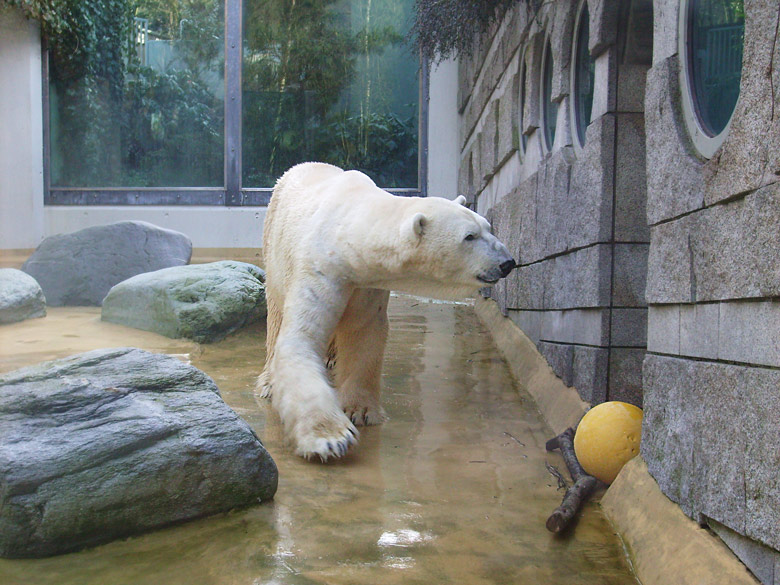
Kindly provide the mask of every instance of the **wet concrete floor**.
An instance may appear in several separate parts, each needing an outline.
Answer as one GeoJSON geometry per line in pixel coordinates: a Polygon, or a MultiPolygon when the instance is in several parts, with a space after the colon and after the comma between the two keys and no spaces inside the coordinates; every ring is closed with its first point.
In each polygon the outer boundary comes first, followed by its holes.
{"type": "Polygon", "coordinates": [[[359,446],[342,461],[328,464],[308,463],[292,455],[281,439],[280,423],[266,403],[255,399],[252,387],[264,361],[264,322],[244,330],[219,343],[204,346],[102,322],[98,308],[50,308],[48,317],[0,327],[0,372],[99,347],[133,346],[180,356],[214,377],[227,403],[252,425],[278,464],[281,479],[274,502],[192,522],[72,554],[37,560],[0,560],[0,585],[159,585],[353,584],[357,585],[518,584],[636,584],[621,544],[596,503],[588,504],[573,533],[561,539],[545,530],[545,520],[563,497],[545,463],[565,469],[559,455],[546,453],[543,445],[552,435],[523,389],[517,389],[489,336],[469,305],[433,303],[411,297],[393,296],[390,307],[391,332],[385,359],[383,405],[390,418],[384,425],[363,429],[359,446]]]}

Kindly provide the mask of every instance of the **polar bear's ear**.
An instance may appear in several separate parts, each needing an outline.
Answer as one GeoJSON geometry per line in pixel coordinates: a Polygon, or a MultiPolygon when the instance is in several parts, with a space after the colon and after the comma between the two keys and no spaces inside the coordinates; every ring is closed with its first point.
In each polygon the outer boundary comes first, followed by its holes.
{"type": "Polygon", "coordinates": [[[409,237],[415,239],[421,238],[423,234],[425,226],[428,222],[427,217],[422,213],[418,212],[406,221],[404,230],[409,237]]]}
{"type": "Polygon", "coordinates": [[[455,198],[454,202],[460,205],[465,205],[466,203],[466,199],[463,195],[459,195],[459,196],[455,198]]]}

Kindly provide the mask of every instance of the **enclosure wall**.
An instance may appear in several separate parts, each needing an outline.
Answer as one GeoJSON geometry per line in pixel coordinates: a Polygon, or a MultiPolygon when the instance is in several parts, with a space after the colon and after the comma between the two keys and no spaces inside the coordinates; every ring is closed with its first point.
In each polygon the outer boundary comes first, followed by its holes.
{"type": "Polygon", "coordinates": [[[548,3],[518,3],[496,27],[480,39],[472,58],[461,61],[459,103],[462,115],[459,187],[493,223],[496,234],[508,245],[521,267],[491,293],[504,311],[531,338],[565,384],[576,387],[583,399],[595,403],[610,399],[642,404],[641,365],[645,354],[647,317],[644,295],[649,234],[645,218],[646,184],[644,141],[644,75],[651,61],[652,39],[651,6],[646,2],[591,2],[588,24],[582,14],[587,5],[575,0],[548,3]],[[573,51],[579,23],[589,28],[588,51],[594,67],[591,116],[582,142],[576,134],[572,115],[573,51]],[[549,100],[558,107],[556,117],[547,121],[542,86],[548,45],[553,59],[549,100]],[[543,128],[548,121],[554,130],[554,142],[548,146],[543,128]]]}
{"type": "Polygon", "coordinates": [[[43,188],[41,64],[41,47],[39,29],[36,23],[25,20],[20,12],[3,4],[0,8],[0,235],[3,248],[26,248],[36,245],[43,236],[43,188]]]}
{"type": "Polygon", "coordinates": [[[780,479],[780,422],[780,253],[780,83],[778,33],[780,10],[776,1],[744,2],[744,50],[739,97],[725,141],[710,159],[703,157],[691,139],[684,102],[684,45],[680,38],[680,3],[675,0],[657,0],[654,8],[655,28],[653,65],[647,76],[646,107],[648,181],[648,222],[651,230],[647,290],[649,308],[648,353],[644,365],[645,413],[642,453],[662,490],[690,516],[708,523],[733,547],[763,583],[780,583],[780,479]]]}
{"type": "MultiPolygon", "coordinates": [[[[496,234],[509,245],[521,267],[490,293],[507,315],[532,339],[557,374],[589,403],[623,399],[645,407],[642,454],[663,492],[693,518],[714,528],[763,583],[780,583],[780,483],[777,472],[780,467],[780,301],[780,83],[780,12],[775,1],[716,2],[555,0],[554,2],[517,2],[504,19],[475,42],[473,57],[461,61],[458,103],[461,116],[459,189],[492,220],[496,234]],[[697,129],[708,105],[691,102],[688,78],[703,49],[689,50],[692,11],[714,6],[744,18],[744,36],[736,27],[706,25],[706,51],[722,51],[710,64],[735,68],[726,58],[739,49],[743,67],[734,81],[739,97],[730,122],[717,137],[697,129]],[[576,103],[577,41],[585,5],[589,11],[588,52],[594,63],[592,109],[582,138],[578,133],[576,103]],[[545,79],[545,63],[553,59],[552,76],[545,79]]],[[[717,86],[709,86],[716,100],[723,91],[717,86]]]]}

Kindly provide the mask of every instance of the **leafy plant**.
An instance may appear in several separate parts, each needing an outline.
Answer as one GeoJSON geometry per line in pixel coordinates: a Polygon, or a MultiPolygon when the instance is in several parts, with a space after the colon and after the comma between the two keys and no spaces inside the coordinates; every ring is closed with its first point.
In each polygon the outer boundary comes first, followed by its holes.
{"type": "MultiPolygon", "coordinates": [[[[522,0],[415,0],[415,19],[409,35],[411,41],[426,59],[436,62],[455,56],[471,56],[475,39],[495,22],[499,22],[508,8],[522,0]]],[[[528,0],[538,5],[540,0],[528,0]]]]}
{"type": "Polygon", "coordinates": [[[417,157],[416,120],[402,120],[381,102],[383,91],[375,79],[384,79],[389,72],[378,73],[372,68],[389,48],[401,45],[404,37],[398,30],[398,22],[403,22],[403,2],[383,2],[380,9],[370,3],[346,3],[333,0],[262,0],[249,3],[245,41],[244,82],[244,153],[244,184],[249,185],[271,185],[279,174],[294,164],[308,160],[319,160],[368,172],[384,186],[416,185],[417,157]],[[414,150],[412,155],[401,154],[407,145],[414,150]],[[396,137],[389,136],[387,132],[399,132],[396,137]],[[404,162],[395,161],[398,156],[404,156],[404,162]]]}
{"type": "Polygon", "coordinates": [[[382,114],[372,113],[362,117],[358,116],[337,115],[328,119],[324,124],[316,129],[313,141],[318,152],[322,152],[322,160],[341,167],[361,169],[368,173],[378,185],[415,187],[418,164],[417,131],[416,117],[402,119],[394,114],[382,114]]]}
{"type": "Polygon", "coordinates": [[[97,76],[107,80],[112,90],[116,91],[121,88],[124,70],[124,58],[128,42],[131,13],[128,0],[0,0],[6,4],[20,8],[26,16],[40,21],[43,42],[50,50],[52,63],[59,73],[58,81],[66,83],[88,75],[97,76]]]}
{"type": "Polygon", "coordinates": [[[129,72],[122,103],[121,127],[123,166],[129,184],[149,186],[172,185],[181,184],[184,176],[190,185],[207,186],[221,183],[223,170],[223,158],[212,154],[222,152],[224,120],[222,102],[216,98],[206,84],[189,69],[163,73],[148,67],[132,67],[129,72]]]}

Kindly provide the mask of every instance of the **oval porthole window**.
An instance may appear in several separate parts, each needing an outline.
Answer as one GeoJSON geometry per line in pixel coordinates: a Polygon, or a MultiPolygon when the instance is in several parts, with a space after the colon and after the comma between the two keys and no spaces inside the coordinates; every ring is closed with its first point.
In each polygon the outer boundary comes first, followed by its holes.
{"type": "Polygon", "coordinates": [[[589,14],[587,3],[584,3],[578,21],[576,37],[573,101],[574,118],[577,135],[580,145],[584,145],[586,138],[586,129],[591,119],[594,92],[595,70],[595,62],[591,57],[589,50],[589,14]]]}
{"type": "Polygon", "coordinates": [[[543,61],[542,82],[543,125],[545,144],[548,151],[552,149],[555,137],[558,107],[558,103],[552,101],[553,57],[549,40],[546,45],[543,61]]]}
{"type": "Polygon", "coordinates": [[[520,143],[522,152],[525,152],[527,144],[527,136],[524,132],[524,116],[526,104],[526,81],[527,68],[525,63],[525,59],[523,59],[521,67],[520,80],[518,114],[518,122],[520,138],[520,143]]]}
{"type": "Polygon", "coordinates": [[[744,38],[744,6],[742,0],[688,0],[683,6],[681,12],[680,36],[683,43],[683,86],[685,93],[684,106],[686,118],[694,143],[703,155],[711,157],[724,139],[739,96],[744,38]]]}

